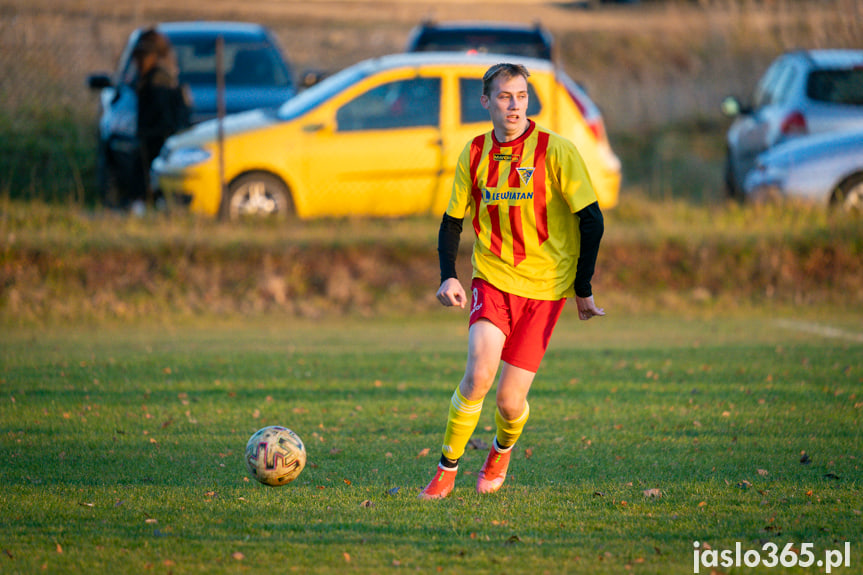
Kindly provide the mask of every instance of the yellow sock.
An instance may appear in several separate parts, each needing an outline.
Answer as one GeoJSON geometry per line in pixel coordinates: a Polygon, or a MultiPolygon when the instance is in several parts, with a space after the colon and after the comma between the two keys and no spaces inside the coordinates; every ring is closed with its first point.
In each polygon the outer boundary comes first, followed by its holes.
{"type": "Polygon", "coordinates": [[[452,397],[442,451],[444,457],[453,460],[458,460],[464,454],[465,448],[479,421],[483,404],[483,399],[472,401],[465,399],[457,387],[452,397]]]}
{"type": "Polygon", "coordinates": [[[524,411],[519,417],[514,420],[509,421],[503,418],[498,408],[495,414],[495,419],[497,427],[496,437],[498,447],[505,449],[511,448],[516,442],[522,433],[528,419],[530,410],[529,405],[526,401],[524,411]]]}

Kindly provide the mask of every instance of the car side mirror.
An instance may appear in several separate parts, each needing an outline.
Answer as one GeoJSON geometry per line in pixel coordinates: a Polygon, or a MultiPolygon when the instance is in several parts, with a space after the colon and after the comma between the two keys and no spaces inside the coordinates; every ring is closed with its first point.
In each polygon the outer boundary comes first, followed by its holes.
{"type": "Polygon", "coordinates": [[[326,77],[326,73],[322,71],[318,70],[310,70],[303,71],[300,81],[300,86],[303,88],[308,88],[318,83],[326,77]]]}
{"type": "Polygon", "coordinates": [[[722,102],[721,106],[722,112],[725,116],[730,117],[735,117],[741,114],[741,106],[739,102],[736,98],[730,96],[725,98],[722,102]]]}
{"type": "Polygon", "coordinates": [[[95,90],[100,90],[106,88],[112,87],[112,82],[110,77],[108,74],[100,73],[98,74],[94,74],[89,76],[87,80],[88,85],[90,89],[95,90]]]}
{"type": "Polygon", "coordinates": [[[723,114],[731,118],[743,115],[750,115],[754,112],[753,108],[749,105],[741,103],[737,98],[730,96],[723,100],[722,105],[722,110],[723,114]]]}

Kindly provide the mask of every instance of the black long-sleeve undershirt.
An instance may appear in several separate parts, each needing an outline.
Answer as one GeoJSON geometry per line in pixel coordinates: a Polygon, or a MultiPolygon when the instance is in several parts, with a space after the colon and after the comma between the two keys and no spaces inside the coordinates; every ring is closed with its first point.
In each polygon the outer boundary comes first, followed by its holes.
{"type": "Polygon", "coordinates": [[[604,232],[604,219],[598,204],[594,202],[576,213],[579,218],[580,244],[580,249],[574,286],[577,297],[590,297],[592,293],[591,281],[594,273],[600,242],[604,232]]]}
{"type": "Polygon", "coordinates": [[[463,220],[452,217],[445,213],[443,217],[439,231],[438,240],[438,248],[441,276],[441,283],[450,278],[457,278],[456,267],[456,262],[463,225],[463,220]]]}
{"type": "MultiPolygon", "coordinates": [[[[594,202],[576,213],[579,219],[580,244],[581,246],[577,264],[576,276],[574,284],[576,295],[580,297],[589,297],[592,293],[591,281],[593,276],[600,243],[604,230],[604,219],[598,204],[594,202]]],[[[463,227],[463,220],[444,214],[440,226],[438,238],[438,249],[441,278],[441,283],[450,278],[457,278],[456,267],[456,259],[458,252],[460,238],[463,227]]]]}

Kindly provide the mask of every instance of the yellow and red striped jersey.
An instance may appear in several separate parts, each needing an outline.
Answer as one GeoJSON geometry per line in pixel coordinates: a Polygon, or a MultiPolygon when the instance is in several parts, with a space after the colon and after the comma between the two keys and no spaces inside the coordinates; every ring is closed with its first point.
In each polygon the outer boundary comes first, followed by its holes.
{"type": "Polygon", "coordinates": [[[476,237],[472,259],[474,276],[485,280],[504,292],[533,299],[554,300],[572,296],[580,245],[577,211],[598,200],[581,156],[570,141],[530,121],[529,129],[516,140],[502,144],[497,141],[492,131],[476,137],[465,146],[458,161],[451,199],[446,214],[461,220],[470,212],[476,237]]]}

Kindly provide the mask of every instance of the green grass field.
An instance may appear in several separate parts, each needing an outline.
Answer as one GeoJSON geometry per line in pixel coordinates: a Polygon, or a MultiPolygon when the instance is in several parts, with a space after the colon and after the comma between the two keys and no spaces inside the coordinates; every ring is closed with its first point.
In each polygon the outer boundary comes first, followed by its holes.
{"type": "MultiPolygon", "coordinates": [[[[693,319],[614,316],[580,324],[570,308],[565,314],[531,394],[532,415],[500,493],[479,497],[472,489],[485,452],[468,450],[453,498],[423,503],[415,497],[434,472],[449,397],[464,369],[465,316],[447,311],[404,319],[265,320],[91,328],[21,329],[0,333],[0,426],[3,430],[0,457],[0,573],[397,573],[693,573],[695,540],[700,551],[759,550],[766,543],[813,551],[815,562],[849,543],[851,568],[835,567],[833,573],[859,573],[863,562],[863,333],[858,313],[693,319]],[[249,480],[242,457],[246,441],[257,428],[285,424],[306,440],[309,464],[289,486],[270,488],[249,480]]],[[[809,568],[700,567],[701,573],[824,573],[815,564],[809,568]]],[[[491,441],[493,404],[489,398],[475,437],[491,441]]]]}

